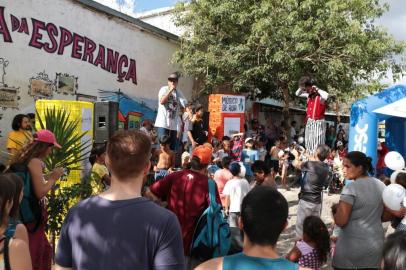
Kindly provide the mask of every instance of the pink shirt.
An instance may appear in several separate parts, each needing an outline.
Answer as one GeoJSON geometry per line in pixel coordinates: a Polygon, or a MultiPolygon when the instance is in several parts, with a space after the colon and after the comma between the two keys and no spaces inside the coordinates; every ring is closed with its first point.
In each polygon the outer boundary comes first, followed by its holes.
{"type": "Polygon", "coordinates": [[[228,169],[219,169],[221,170],[217,170],[214,175],[214,181],[216,182],[220,196],[220,198],[223,206],[224,204],[225,206],[225,195],[223,195],[223,191],[224,187],[227,182],[228,181],[234,177],[228,169]]]}

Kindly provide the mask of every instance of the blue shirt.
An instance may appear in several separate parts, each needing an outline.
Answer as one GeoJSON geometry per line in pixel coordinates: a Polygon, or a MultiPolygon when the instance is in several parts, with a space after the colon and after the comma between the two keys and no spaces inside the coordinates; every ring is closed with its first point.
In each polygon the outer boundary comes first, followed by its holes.
{"type": "Polygon", "coordinates": [[[118,269],[122,270],[143,269],[170,270],[185,270],[181,230],[177,217],[171,212],[159,206],[145,198],[137,198],[125,200],[110,201],[98,196],[94,196],[82,201],[71,209],[67,215],[61,230],[55,261],[59,266],[81,270],[103,270],[118,269]]]}
{"type": "Polygon", "coordinates": [[[252,170],[251,169],[251,165],[257,160],[259,160],[259,154],[258,150],[244,149],[243,149],[242,153],[242,157],[241,159],[246,169],[246,176],[252,176],[253,174],[252,170]]]}
{"type": "Polygon", "coordinates": [[[230,256],[225,256],[223,259],[223,265],[222,269],[225,270],[285,270],[298,270],[299,268],[298,264],[296,264],[281,257],[277,259],[266,258],[254,257],[245,255],[242,253],[238,253],[230,256]]]}

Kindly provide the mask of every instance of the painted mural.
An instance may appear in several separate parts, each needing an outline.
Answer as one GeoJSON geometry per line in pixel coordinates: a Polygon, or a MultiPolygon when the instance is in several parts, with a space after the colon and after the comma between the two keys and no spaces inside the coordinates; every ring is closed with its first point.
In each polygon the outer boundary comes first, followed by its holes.
{"type": "Polygon", "coordinates": [[[142,125],[143,121],[148,120],[154,122],[157,112],[156,108],[157,100],[151,100],[141,99],[129,96],[125,94],[119,89],[118,91],[99,90],[101,101],[115,101],[119,103],[119,129],[139,129],[142,125]]]}
{"type": "Polygon", "coordinates": [[[4,58],[0,58],[0,107],[5,108],[10,108],[17,109],[19,104],[18,101],[20,99],[19,92],[19,87],[17,87],[9,86],[6,82],[6,68],[9,64],[9,61],[4,58]]]}

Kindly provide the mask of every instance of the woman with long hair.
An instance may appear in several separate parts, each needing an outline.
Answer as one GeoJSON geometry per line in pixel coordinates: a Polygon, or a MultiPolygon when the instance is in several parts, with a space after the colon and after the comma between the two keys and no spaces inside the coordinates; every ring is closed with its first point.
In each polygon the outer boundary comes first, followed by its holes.
{"type": "Polygon", "coordinates": [[[334,218],[335,224],[342,229],[337,240],[335,252],[333,259],[333,265],[334,269],[378,269],[380,266],[380,258],[384,242],[384,231],[381,223],[386,220],[386,214],[382,200],[382,195],[385,185],[379,180],[370,176],[373,172],[372,159],[361,152],[354,151],[347,154],[343,161],[343,171],[346,179],[355,180],[349,185],[345,186],[342,192],[334,218]]]}
{"type": "Polygon", "coordinates": [[[55,136],[50,130],[41,130],[33,135],[33,141],[21,149],[13,158],[10,165],[10,171],[19,171],[15,168],[22,168],[28,171],[29,175],[30,190],[26,190],[25,195],[29,196],[29,207],[32,211],[34,218],[32,221],[22,220],[27,228],[29,239],[29,245],[33,268],[35,270],[50,270],[52,254],[51,247],[45,234],[45,226],[47,222],[47,218],[46,207],[42,200],[52,188],[57,180],[63,175],[63,168],[56,168],[46,175],[44,175],[44,159],[52,153],[53,147],[62,148],[56,141],[55,136]]]}
{"type": "Polygon", "coordinates": [[[6,236],[6,230],[8,226],[8,221],[11,210],[13,206],[13,202],[15,194],[15,186],[11,179],[6,175],[2,174],[4,175],[0,175],[0,269],[25,270],[30,270],[32,269],[28,245],[23,240],[10,237],[6,236]]]}

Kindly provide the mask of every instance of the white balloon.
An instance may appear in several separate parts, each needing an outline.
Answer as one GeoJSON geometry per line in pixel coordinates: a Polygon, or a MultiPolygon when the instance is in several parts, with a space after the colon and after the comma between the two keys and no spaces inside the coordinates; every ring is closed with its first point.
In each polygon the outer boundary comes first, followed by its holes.
{"type": "Polygon", "coordinates": [[[240,172],[239,177],[244,178],[246,174],[246,168],[244,164],[242,163],[244,162],[239,162],[240,168],[240,172]]]}
{"type": "Polygon", "coordinates": [[[298,142],[299,144],[303,144],[304,140],[304,138],[302,136],[298,138],[298,142]]]}
{"type": "Polygon", "coordinates": [[[391,151],[386,154],[384,160],[386,165],[389,169],[396,170],[400,170],[404,168],[405,166],[405,161],[400,153],[399,153],[395,151],[391,151]]]}
{"type": "Polygon", "coordinates": [[[390,209],[396,211],[400,210],[401,206],[406,194],[405,190],[402,185],[396,184],[391,184],[385,188],[383,192],[382,197],[384,204],[390,209]]]}
{"type": "Polygon", "coordinates": [[[399,173],[406,173],[406,170],[397,170],[393,172],[390,177],[390,180],[392,184],[396,182],[395,181],[399,173]]]}

